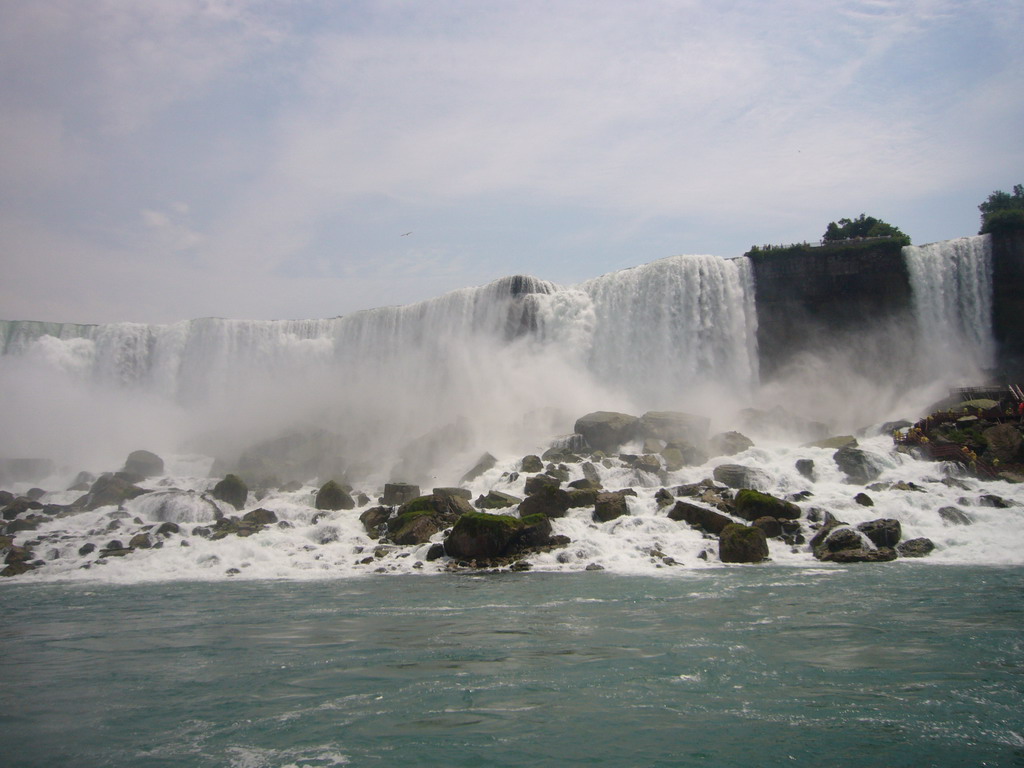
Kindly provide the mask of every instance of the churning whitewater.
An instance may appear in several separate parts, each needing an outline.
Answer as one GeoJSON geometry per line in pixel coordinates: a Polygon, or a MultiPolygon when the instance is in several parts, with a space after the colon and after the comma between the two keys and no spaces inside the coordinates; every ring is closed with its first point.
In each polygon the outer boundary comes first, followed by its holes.
{"type": "MultiPolygon", "coordinates": [[[[872,385],[884,404],[867,424],[843,422],[841,404],[821,385],[759,386],[753,274],[748,260],[684,255],[604,276],[570,288],[519,275],[417,304],[322,320],[249,321],[208,318],[166,325],[78,325],[20,321],[0,322],[0,386],[4,390],[2,452],[9,467],[33,465],[46,476],[8,478],[6,489],[57,512],[18,529],[15,545],[28,544],[39,565],[19,579],[131,582],[173,579],[324,578],[362,574],[445,571],[457,560],[438,551],[451,526],[404,544],[366,516],[382,504],[387,484],[406,483],[486,508],[488,496],[513,500],[486,510],[519,519],[519,503],[537,493],[537,475],[552,477],[558,486],[625,492],[615,517],[596,517],[593,500],[550,517],[552,545],[534,548],[517,567],[551,571],[592,569],[665,575],[722,565],[715,535],[672,512],[680,497],[704,510],[722,510],[735,491],[715,482],[724,464],[745,471],[743,486],[789,501],[799,514],[768,547],[774,563],[820,566],[807,544],[823,525],[896,520],[905,540],[929,540],[935,549],[924,562],[1024,564],[1024,487],[999,478],[979,478],[961,463],[925,461],[893,444],[894,419],[915,420],[936,395],[991,364],[991,257],[987,236],[904,249],[918,327],[906,353],[920,373],[919,387],[894,395],[881,369],[872,385]],[[593,412],[683,414],[704,433],[685,445],[668,435],[637,434],[599,453],[576,433],[580,417],[593,412]],[[139,494],[107,504],[80,501],[98,474],[120,470],[128,453],[142,447],[163,457],[163,470],[136,482],[139,494]],[[821,440],[859,430],[856,449],[871,468],[870,482],[858,481],[833,458],[840,443],[821,440]],[[212,495],[213,485],[229,471],[242,475],[250,487],[238,506],[212,495]],[[317,492],[328,479],[348,487],[350,508],[317,509],[317,492]],[[259,523],[237,525],[243,512],[259,523]]],[[[859,533],[867,550],[878,546],[859,533]]]]}

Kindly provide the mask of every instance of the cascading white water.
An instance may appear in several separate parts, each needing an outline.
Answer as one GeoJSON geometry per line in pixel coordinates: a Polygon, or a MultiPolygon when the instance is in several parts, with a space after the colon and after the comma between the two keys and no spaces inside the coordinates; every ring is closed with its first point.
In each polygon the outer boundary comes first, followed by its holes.
{"type": "MultiPolygon", "coordinates": [[[[571,428],[572,420],[592,408],[673,408],[696,402],[701,385],[747,394],[756,381],[755,318],[749,263],[708,256],[678,256],[599,278],[567,290],[533,278],[507,278],[409,306],[377,309],[335,319],[299,321],[246,321],[209,318],[156,326],[125,323],[95,326],[0,322],[0,338],[7,358],[34,365],[33,387],[56,375],[93,389],[79,404],[93,412],[107,409],[112,422],[127,399],[148,398],[142,419],[132,410],[137,434],[133,447],[152,441],[145,429],[159,422],[179,440],[204,431],[237,437],[238,447],[300,424],[335,431],[352,454],[390,461],[407,442],[455,426],[460,437],[444,446],[451,452],[493,448],[521,428],[525,415],[546,411],[550,417],[534,425],[545,436],[571,428]],[[114,395],[110,404],[96,400],[98,393],[114,395]],[[157,400],[165,408],[162,417],[152,407],[157,400]]],[[[5,376],[4,388],[21,387],[18,376],[5,376]]],[[[85,431],[111,426],[92,423],[85,431]]]]}
{"type": "Polygon", "coordinates": [[[990,236],[982,235],[940,242],[921,246],[905,246],[903,252],[910,279],[917,322],[922,364],[927,373],[936,375],[961,370],[968,374],[990,368],[994,363],[995,346],[992,334],[992,261],[990,236]]]}

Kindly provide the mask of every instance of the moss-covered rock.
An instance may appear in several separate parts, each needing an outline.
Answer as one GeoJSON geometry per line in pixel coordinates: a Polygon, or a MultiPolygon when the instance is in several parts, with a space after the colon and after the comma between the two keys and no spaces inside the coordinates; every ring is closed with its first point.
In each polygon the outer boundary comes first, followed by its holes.
{"type": "Polygon", "coordinates": [[[355,502],[347,490],[333,480],[330,480],[321,487],[316,496],[314,504],[315,508],[319,510],[346,510],[355,508],[355,502]]]}
{"type": "Polygon", "coordinates": [[[523,499],[495,490],[491,490],[485,495],[480,495],[475,502],[475,506],[479,509],[499,509],[511,507],[520,503],[523,499]]]}
{"type": "Polygon", "coordinates": [[[769,556],[769,550],[765,533],[760,528],[732,523],[722,530],[719,540],[719,556],[722,562],[733,563],[755,563],[765,561],[769,556]]]}
{"type": "Polygon", "coordinates": [[[459,518],[443,545],[448,556],[461,560],[485,561],[508,556],[527,547],[545,545],[550,538],[551,524],[545,515],[533,515],[522,518],[484,513],[470,512],[459,518]]]}
{"type": "Polygon", "coordinates": [[[737,492],[734,501],[735,513],[744,519],[752,521],[765,516],[782,519],[798,519],[801,514],[800,508],[792,503],[765,493],[750,489],[742,489],[737,492]]]}

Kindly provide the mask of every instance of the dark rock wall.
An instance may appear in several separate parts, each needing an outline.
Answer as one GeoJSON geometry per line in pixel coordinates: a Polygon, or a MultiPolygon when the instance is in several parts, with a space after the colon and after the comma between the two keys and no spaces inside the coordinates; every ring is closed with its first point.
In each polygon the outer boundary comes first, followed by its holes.
{"type": "Polygon", "coordinates": [[[992,235],[993,275],[993,330],[997,348],[997,366],[1000,377],[1016,383],[1024,383],[1024,232],[1016,231],[992,235]]]}
{"type": "MultiPolygon", "coordinates": [[[[851,246],[825,246],[777,253],[765,252],[749,256],[753,262],[758,320],[758,344],[762,379],[769,380],[802,353],[819,353],[823,350],[860,347],[891,336],[889,329],[897,325],[910,329],[911,297],[909,278],[899,245],[892,242],[851,246]]],[[[867,364],[877,362],[869,349],[859,356],[867,364]]]]}

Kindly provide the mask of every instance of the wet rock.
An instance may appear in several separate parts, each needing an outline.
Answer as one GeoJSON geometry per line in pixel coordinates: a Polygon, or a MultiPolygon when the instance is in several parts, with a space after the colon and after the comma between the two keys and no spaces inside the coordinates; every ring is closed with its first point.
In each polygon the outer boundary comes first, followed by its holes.
{"type": "Polygon", "coordinates": [[[333,480],[330,480],[321,487],[316,495],[314,505],[316,509],[321,510],[333,511],[340,510],[347,510],[355,508],[355,503],[350,494],[346,489],[333,480]]]}
{"type": "Polygon", "coordinates": [[[419,486],[414,484],[404,483],[385,483],[382,504],[386,506],[398,506],[413,500],[421,495],[419,486]]]}
{"type": "Polygon", "coordinates": [[[149,451],[143,450],[136,450],[129,454],[122,471],[144,478],[159,476],[164,474],[164,461],[157,455],[149,451]]]}
{"type": "Polygon", "coordinates": [[[25,492],[24,497],[32,501],[39,501],[47,492],[43,489],[38,487],[34,487],[25,492]]]}
{"type": "Polygon", "coordinates": [[[603,491],[592,489],[579,489],[573,488],[568,491],[570,508],[576,508],[591,507],[595,505],[598,494],[603,491]]]}
{"type": "Polygon", "coordinates": [[[429,562],[432,562],[445,556],[444,543],[438,542],[431,545],[424,559],[429,562]]]}
{"type": "Polygon", "coordinates": [[[734,501],[734,509],[737,516],[752,521],[764,516],[786,519],[798,519],[801,515],[801,510],[797,505],[771,495],[747,488],[743,488],[737,492],[734,501]]]}
{"type": "Polygon", "coordinates": [[[841,564],[848,564],[866,562],[888,562],[896,559],[897,555],[896,551],[891,548],[868,549],[864,548],[853,548],[824,553],[819,559],[826,562],[833,562],[841,564]]]}
{"type": "Polygon", "coordinates": [[[540,474],[527,478],[524,489],[528,496],[534,495],[541,492],[546,488],[553,488],[557,489],[561,483],[558,479],[546,474],[540,474]]]}
{"type": "Polygon", "coordinates": [[[114,474],[107,473],[100,476],[92,486],[87,494],[75,501],[74,506],[90,511],[106,505],[119,505],[131,499],[147,493],[147,491],[114,474]]]}
{"type": "Polygon", "coordinates": [[[924,557],[931,553],[935,547],[934,543],[929,539],[921,537],[909,540],[903,542],[897,546],[897,552],[904,557],[924,557]]]}
{"type": "Polygon", "coordinates": [[[128,549],[148,549],[152,548],[153,544],[148,534],[149,533],[139,533],[132,537],[129,542],[128,549]]]}
{"type": "Polygon", "coordinates": [[[543,485],[539,491],[528,496],[519,506],[520,513],[523,517],[538,514],[542,514],[550,518],[564,517],[570,507],[571,498],[569,493],[553,485],[543,485]]]}
{"type": "Polygon", "coordinates": [[[242,516],[242,522],[255,527],[263,527],[277,522],[278,518],[275,512],[263,508],[259,508],[249,512],[242,516]]]}
{"type": "Polygon", "coordinates": [[[1018,428],[1008,423],[1001,423],[984,430],[982,435],[987,447],[986,459],[996,458],[1001,463],[1015,463],[1022,458],[1021,446],[1024,439],[1018,428]]]}
{"type": "Polygon", "coordinates": [[[586,415],[576,421],[574,431],[582,436],[592,448],[608,453],[612,453],[622,445],[636,438],[640,421],[637,417],[622,413],[601,411],[597,411],[586,415]]]}
{"type": "Polygon", "coordinates": [[[78,554],[81,556],[85,556],[92,553],[96,550],[96,545],[90,542],[81,546],[78,550],[78,554]]]}
{"type": "Polygon", "coordinates": [[[715,480],[731,488],[742,489],[764,490],[771,486],[771,477],[762,470],[735,464],[723,464],[714,468],[713,475],[715,480]]]}
{"type": "Polygon", "coordinates": [[[873,460],[870,454],[858,448],[846,446],[841,448],[833,454],[833,459],[842,471],[846,474],[848,481],[862,485],[866,485],[877,478],[881,474],[881,470],[873,460]]]}
{"type": "Polygon", "coordinates": [[[729,431],[718,434],[712,437],[709,442],[709,446],[711,455],[718,456],[731,456],[743,452],[754,445],[753,441],[741,433],[734,431],[729,431]]]}
{"type": "Polygon", "coordinates": [[[432,495],[439,498],[443,497],[448,498],[458,498],[468,502],[472,499],[472,492],[468,489],[457,487],[436,487],[432,489],[432,495]]]}
{"type": "Polygon", "coordinates": [[[808,443],[803,447],[809,447],[831,449],[854,448],[858,446],[858,441],[853,435],[841,435],[839,436],[833,436],[808,443]]]}
{"type": "Polygon", "coordinates": [[[379,538],[382,532],[381,528],[387,521],[390,517],[392,511],[390,507],[382,506],[377,506],[364,511],[359,518],[366,532],[371,538],[375,539],[379,538]]]}
{"type": "Polygon", "coordinates": [[[722,530],[719,540],[719,557],[722,562],[729,563],[755,563],[765,561],[769,556],[769,551],[765,533],[759,528],[732,523],[722,530]]]}
{"type": "Polygon", "coordinates": [[[861,506],[872,507],[874,506],[874,502],[868,494],[861,492],[854,497],[854,501],[861,506]]]}
{"type": "Polygon", "coordinates": [[[983,494],[978,499],[978,505],[1004,509],[1016,506],[1014,502],[1005,499],[995,494],[983,494]]]}
{"type": "Polygon", "coordinates": [[[660,488],[655,494],[654,498],[657,505],[660,508],[671,506],[675,502],[675,498],[669,490],[665,488],[660,488]]]}
{"type": "Polygon", "coordinates": [[[776,538],[781,536],[783,531],[781,522],[776,517],[765,516],[760,517],[753,521],[753,526],[762,530],[767,538],[776,538]]]}
{"type": "Polygon", "coordinates": [[[537,473],[543,471],[544,464],[539,456],[530,454],[522,458],[520,465],[520,471],[524,473],[537,473]]]}
{"type": "Polygon", "coordinates": [[[544,516],[529,516],[521,519],[508,516],[471,512],[460,517],[444,543],[445,553],[450,557],[465,560],[490,560],[506,556],[526,546],[525,540],[545,542],[550,534],[550,521],[544,516]]]}
{"type": "Polygon", "coordinates": [[[178,534],[180,531],[179,525],[173,522],[164,522],[156,529],[156,534],[162,536],[167,537],[174,534],[178,534]]]}
{"type": "Polygon", "coordinates": [[[716,511],[690,503],[679,501],[669,513],[668,517],[673,520],[684,522],[709,534],[719,535],[726,526],[735,523],[732,519],[716,511]]]}
{"type": "Polygon", "coordinates": [[[827,534],[823,543],[823,548],[829,552],[835,552],[846,549],[860,549],[865,548],[864,540],[857,531],[847,526],[839,526],[827,534]]]}
{"type": "Polygon", "coordinates": [[[470,483],[497,465],[497,459],[489,453],[484,453],[472,468],[465,473],[459,481],[460,485],[466,484],[470,483]]]}
{"type": "Polygon", "coordinates": [[[902,537],[902,531],[900,521],[893,519],[879,519],[859,524],[856,529],[864,534],[877,547],[895,547],[902,537]]]}
{"type": "Polygon", "coordinates": [[[637,470],[652,474],[658,474],[662,468],[660,459],[656,455],[650,454],[645,454],[637,457],[632,463],[632,467],[637,470]]]}
{"type": "Polygon", "coordinates": [[[937,511],[944,525],[970,525],[973,521],[966,513],[957,507],[953,506],[945,506],[938,509],[937,511]]]}
{"type": "Polygon", "coordinates": [[[474,512],[470,503],[460,496],[447,496],[433,494],[419,497],[399,507],[395,516],[387,520],[387,529],[390,540],[397,544],[406,545],[426,543],[434,535],[455,523],[463,515],[474,512]]]}
{"type": "Polygon", "coordinates": [[[231,505],[237,510],[241,510],[246,504],[248,496],[248,488],[244,482],[238,475],[232,474],[227,474],[224,478],[217,483],[211,491],[211,495],[215,498],[231,505]]]}
{"type": "Polygon", "coordinates": [[[589,563],[584,570],[587,571],[601,571],[605,570],[604,566],[597,563],[589,563]]]}
{"type": "Polygon", "coordinates": [[[521,503],[522,499],[500,491],[492,490],[485,495],[480,495],[476,500],[474,504],[479,509],[499,509],[511,507],[521,503]]]}
{"type": "Polygon", "coordinates": [[[629,515],[628,507],[625,496],[620,493],[601,493],[596,496],[593,518],[595,522],[607,522],[622,516],[629,515]]]}
{"type": "Polygon", "coordinates": [[[585,462],[580,466],[585,479],[586,479],[591,483],[593,487],[600,488],[602,487],[602,482],[599,470],[597,468],[592,462],[585,462]]]}

